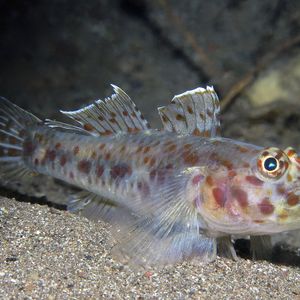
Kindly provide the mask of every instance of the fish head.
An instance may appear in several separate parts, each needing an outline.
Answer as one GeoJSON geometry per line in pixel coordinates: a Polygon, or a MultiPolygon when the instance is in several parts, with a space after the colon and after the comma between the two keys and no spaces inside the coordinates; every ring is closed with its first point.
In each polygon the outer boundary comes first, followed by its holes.
{"type": "Polygon", "coordinates": [[[255,151],[251,154],[244,155],[244,159],[238,159],[244,164],[236,164],[229,170],[223,167],[218,168],[206,176],[206,180],[201,189],[201,196],[196,204],[201,215],[206,222],[208,227],[217,232],[233,234],[251,234],[255,235],[266,234],[270,234],[300,228],[300,159],[294,149],[290,147],[284,150],[273,147],[269,147],[259,151],[255,151]]]}

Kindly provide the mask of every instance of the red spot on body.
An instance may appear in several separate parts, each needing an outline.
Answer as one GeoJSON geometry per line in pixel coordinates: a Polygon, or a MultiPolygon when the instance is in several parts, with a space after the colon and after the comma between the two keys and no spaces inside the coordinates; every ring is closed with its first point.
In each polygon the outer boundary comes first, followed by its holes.
{"type": "Polygon", "coordinates": [[[60,165],[63,167],[66,163],[67,162],[67,158],[65,154],[63,154],[60,159],[60,165]]]}
{"type": "Polygon", "coordinates": [[[247,148],[242,146],[238,146],[238,150],[242,153],[244,153],[248,152],[248,149],[247,148]]]}
{"type": "Polygon", "coordinates": [[[78,162],[77,167],[80,172],[87,174],[89,173],[92,165],[90,161],[86,160],[82,160],[78,162]]]}
{"type": "Polygon", "coordinates": [[[241,207],[244,208],[248,206],[248,197],[247,193],[243,190],[239,188],[233,188],[235,187],[231,188],[231,194],[238,202],[241,207]]]}
{"type": "Polygon", "coordinates": [[[288,205],[293,206],[297,205],[299,202],[299,196],[295,195],[294,193],[290,193],[287,200],[288,205]]]}
{"type": "Polygon", "coordinates": [[[147,147],[144,147],[143,153],[146,153],[150,151],[150,146],[145,146],[147,147]]]}
{"type": "Polygon", "coordinates": [[[102,132],[102,135],[107,136],[112,134],[113,132],[110,130],[104,130],[106,131],[102,132]]]}
{"type": "Polygon", "coordinates": [[[197,128],[196,127],[192,133],[193,135],[197,136],[201,136],[201,133],[199,129],[197,128]]]}
{"type": "Polygon", "coordinates": [[[55,148],[57,150],[61,148],[61,143],[57,142],[59,143],[56,143],[55,148]]]}
{"type": "Polygon", "coordinates": [[[213,186],[214,184],[213,178],[211,176],[207,176],[206,178],[206,182],[209,186],[213,186]]]}
{"type": "Polygon", "coordinates": [[[199,174],[195,176],[194,176],[192,180],[192,183],[195,185],[199,184],[202,180],[203,180],[204,176],[200,174],[199,174]]]}
{"type": "Polygon", "coordinates": [[[128,116],[128,112],[127,111],[123,111],[122,113],[124,116],[128,116]]]}
{"type": "Polygon", "coordinates": [[[130,176],[132,172],[131,167],[124,163],[123,164],[119,164],[112,167],[110,173],[110,174],[113,179],[122,178],[126,175],[130,176]]]}
{"type": "Polygon", "coordinates": [[[251,184],[257,186],[261,186],[265,183],[256,177],[254,176],[247,176],[245,177],[246,181],[247,181],[251,184]]]}
{"type": "Polygon", "coordinates": [[[226,198],[223,190],[217,187],[212,190],[212,193],[216,202],[220,207],[224,207],[226,200],[226,198]]]}
{"type": "Polygon", "coordinates": [[[291,157],[295,155],[296,153],[296,151],[294,149],[290,149],[290,151],[289,149],[287,153],[288,157],[291,157]]]}
{"type": "Polygon", "coordinates": [[[236,171],[232,170],[231,169],[228,173],[228,177],[231,178],[235,177],[237,175],[236,171]]]}
{"type": "Polygon", "coordinates": [[[93,131],[94,129],[94,128],[91,124],[87,123],[85,124],[83,125],[85,126],[83,126],[85,130],[89,131],[93,131]]]}
{"type": "Polygon", "coordinates": [[[36,148],[36,145],[34,144],[30,141],[25,141],[23,145],[24,153],[25,156],[29,156],[32,155],[36,148]]]}
{"type": "Polygon", "coordinates": [[[231,161],[227,160],[223,160],[222,162],[221,160],[222,165],[223,165],[229,170],[231,170],[233,167],[233,163],[231,161]]]}
{"type": "Polygon", "coordinates": [[[96,170],[96,174],[99,178],[100,177],[103,175],[104,171],[104,167],[101,165],[97,165],[96,170]]]}
{"type": "Polygon", "coordinates": [[[274,207],[272,203],[270,202],[269,197],[268,199],[267,197],[263,199],[258,205],[259,208],[262,214],[267,215],[271,214],[273,213],[275,208],[274,207]]]}
{"type": "Polygon", "coordinates": [[[49,150],[49,148],[46,152],[46,159],[49,159],[50,161],[54,161],[56,157],[56,151],[54,150],[49,150]]]}
{"type": "Polygon", "coordinates": [[[79,146],[75,146],[73,150],[74,155],[77,155],[78,154],[80,149],[79,146]]]}
{"type": "Polygon", "coordinates": [[[177,146],[174,144],[172,144],[168,147],[167,147],[166,151],[170,152],[174,152],[176,150],[177,146]]]}
{"type": "Polygon", "coordinates": [[[186,151],[183,154],[183,158],[185,163],[190,165],[194,165],[198,162],[199,158],[197,154],[198,153],[186,151]]]}

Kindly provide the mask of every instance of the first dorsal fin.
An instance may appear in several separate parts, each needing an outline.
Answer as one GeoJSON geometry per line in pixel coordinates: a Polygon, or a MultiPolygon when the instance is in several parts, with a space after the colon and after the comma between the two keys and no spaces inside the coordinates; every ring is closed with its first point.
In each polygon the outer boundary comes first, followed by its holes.
{"type": "Polygon", "coordinates": [[[119,132],[127,132],[134,133],[142,130],[146,130],[150,128],[149,123],[145,120],[143,116],[129,96],[121,89],[113,84],[112,86],[115,92],[112,96],[102,100],[96,100],[94,103],[76,111],[61,111],[61,112],[79,123],[84,130],[95,136],[102,135],[110,135],[119,132]]]}
{"type": "Polygon", "coordinates": [[[220,134],[220,124],[219,117],[220,107],[218,97],[213,88],[214,87],[200,88],[200,87],[193,90],[185,92],[174,97],[169,105],[157,108],[164,127],[164,130],[178,133],[179,134],[185,134],[206,137],[212,137],[220,134]]]}

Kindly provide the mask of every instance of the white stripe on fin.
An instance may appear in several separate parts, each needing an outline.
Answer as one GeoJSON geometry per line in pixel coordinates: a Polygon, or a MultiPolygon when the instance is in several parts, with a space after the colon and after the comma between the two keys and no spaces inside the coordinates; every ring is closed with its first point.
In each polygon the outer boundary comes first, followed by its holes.
{"type": "Polygon", "coordinates": [[[113,84],[112,86],[115,93],[110,97],[108,97],[104,100],[96,100],[94,103],[76,111],[60,111],[77,122],[88,132],[95,136],[102,135],[110,135],[121,131],[126,132],[136,132],[149,129],[150,126],[129,96],[121,89],[113,84]]]}
{"type": "Polygon", "coordinates": [[[220,135],[220,124],[219,117],[220,107],[218,97],[212,86],[205,89],[200,87],[193,90],[185,92],[174,97],[169,105],[157,108],[164,127],[164,130],[174,132],[181,134],[195,135],[205,137],[211,137],[220,135]]]}

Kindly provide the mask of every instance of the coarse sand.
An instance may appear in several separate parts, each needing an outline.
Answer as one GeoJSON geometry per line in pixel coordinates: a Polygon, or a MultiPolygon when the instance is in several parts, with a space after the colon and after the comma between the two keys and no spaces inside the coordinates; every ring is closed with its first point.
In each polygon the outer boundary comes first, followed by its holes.
{"type": "Polygon", "coordinates": [[[240,258],[237,262],[228,259],[218,258],[215,262],[205,265],[185,262],[159,270],[135,270],[114,260],[111,255],[111,250],[113,243],[109,226],[101,222],[95,223],[70,213],[43,205],[22,202],[2,197],[0,203],[0,299],[7,299],[300,299],[300,268],[295,266],[273,264],[266,261],[253,261],[240,258]]]}

